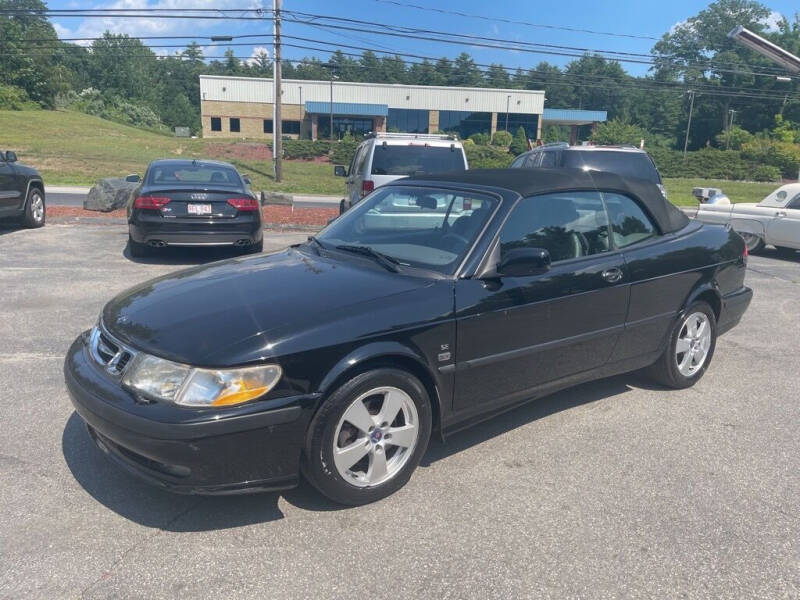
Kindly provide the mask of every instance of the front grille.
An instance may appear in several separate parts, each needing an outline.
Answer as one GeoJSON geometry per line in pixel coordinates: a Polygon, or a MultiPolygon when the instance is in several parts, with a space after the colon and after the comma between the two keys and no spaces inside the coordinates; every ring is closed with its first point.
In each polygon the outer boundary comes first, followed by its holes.
{"type": "Polygon", "coordinates": [[[135,353],[116,340],[103,329],[101,325],[97,325],[92,331],[90,339],[90,352],[94,360],[103,367],[109,373],[118,377],[122,375],[129,364],[135,353]]]}

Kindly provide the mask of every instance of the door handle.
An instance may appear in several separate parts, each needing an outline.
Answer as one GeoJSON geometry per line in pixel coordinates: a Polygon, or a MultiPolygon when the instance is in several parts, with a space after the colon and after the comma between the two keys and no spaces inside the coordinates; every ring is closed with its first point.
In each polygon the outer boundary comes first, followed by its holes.
{"type": "Polygon", "coordinates": [[[787,213],[784,211],[777,211],[776,214],[777,217],[785,217],[787,213]]]}
{"type": "Polygon", "coordinates": [[[623,276],[623,271],[619,268],[615,267],[603,271],[602,276],[604,280],[610,283],[615,283],[620,281],[623,276]]]}

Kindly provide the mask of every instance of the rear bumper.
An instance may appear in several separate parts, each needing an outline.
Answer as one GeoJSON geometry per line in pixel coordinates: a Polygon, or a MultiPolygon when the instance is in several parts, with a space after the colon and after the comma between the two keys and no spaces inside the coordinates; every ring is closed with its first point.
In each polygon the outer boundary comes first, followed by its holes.
{"type": "Polygon", "coordinates": [[[90,357],[82,335],[73,343],[66,356],[64,370],[66,386],[75,410],[87,426],[90,436],[98,447],[124,469],[149,483],[173,492],[189,494],[230,494],[285,489],[297,485],[299,461],[306,429],[316,398],[309,396],[275,399],[242,406],[240,410],[214,414],[157,403],[146,405],[138,404],[129,393],[100,369],[90,357]]]}
{"type": "Polygon", "coordinates": [[[212,246],[245,245],[258,243],[264,237],[260,218],[228,222],[212,222],[200,221],[196,223],[146,221],[135,219],[129,223],[129,229],[130,237],[136,242],[144,244],[152,244],[178,246],[212,246]]]}
{"type": "Polygon", "coordinates": [[[718,323],[718,335],[721,335],[728,331],[738,324],[747,308],[748,308],[752,299],[753,293],[752,288],[743,287],[729,294],[723,296],[719,322],[718,323]]]}

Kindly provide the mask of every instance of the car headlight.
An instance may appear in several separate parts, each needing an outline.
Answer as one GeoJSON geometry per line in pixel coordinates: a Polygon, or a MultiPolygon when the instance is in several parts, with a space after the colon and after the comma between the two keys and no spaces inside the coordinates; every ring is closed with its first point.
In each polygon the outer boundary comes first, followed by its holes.
{"type": "Polygon", "coordinates": [[[144,396],[152,399],[169,401],[179,405],[193,407],[217,407],[237,405],[260,397],[272,389],[282,375],[281,367],[274,365],[269,365],[230,369],[206,369],[196,368],[141,353],[135,359],[123,380],[123,384],[144,396]]]}

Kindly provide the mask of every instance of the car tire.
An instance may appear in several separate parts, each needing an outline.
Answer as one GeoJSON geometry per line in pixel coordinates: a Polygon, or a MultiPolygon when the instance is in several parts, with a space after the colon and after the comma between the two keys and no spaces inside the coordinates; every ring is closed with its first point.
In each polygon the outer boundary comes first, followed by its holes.
{"type": "Polygon", "coordinates": [[[340,202],[339,207],[339,215],[343,215],[346,210],[345,200],[343,198],[340,202]]]}
{"type": "Polygon", "coordinates": [[[775,247],[779,256],[785,258],[794,258],[797,254],[797,250],[793,248],[778,246],[775,247]]]}
{"type": "Polygon", "coordinates": [[[135,241],[129,236],[128,245],[128,249],[131,257],[136,258],[142,258],[146,257],[150,255],[152,251],[150,247],[145,244],[140,243],[135,241]]]}
{"type": "Polygon", "coordinates": [[[738,232],[744,241],[748,251],[748,253],[753,254],[757,253],[764,249],[765,245],[766,245],[762,237],[756,234],[745,232],[738,232]]]}
{"type": "Polygon", "coordinates": [[[326,398],[309,426],[302,466],[303,474],[321,493],[337,503],[348,505],[362,505],[385,498],[406,484],[427,449],[432,425],[431,403],[426,389],[417,378],[405,371],[392,368],[380,368],[360,374],[344,383],[326,398]]]}
{"type": "Polygon", "coordinates": [[[243,253],[246,254],[259,254],[263,252],[263,237],[262,239],[246,247],[243,253]]]}
{"type": "Polygon", "coordinates": [[[669,336],[667,347],[661,357],[648,370],[648,374],[656,381],[670,388],[681,389],[690,387],[700,380],[710,363],[714,353],[717,335],[717,327],[715,313],[708,303],[700,301],[694,303],[687,308],[673,326],[669,336]]]}
{"type": "Polygon", "coordinates": [[[23,224],[29,228],[38,228],[45,225],[46,215],[46,209],[44,197],[41,191],[37,188],[31,187],[27,197],[25,211],[23,217],[23,224]]]}

